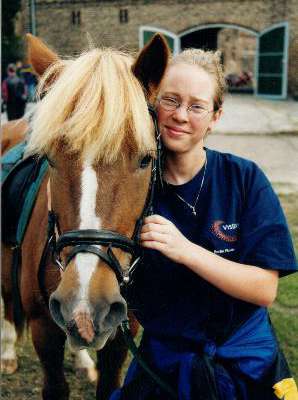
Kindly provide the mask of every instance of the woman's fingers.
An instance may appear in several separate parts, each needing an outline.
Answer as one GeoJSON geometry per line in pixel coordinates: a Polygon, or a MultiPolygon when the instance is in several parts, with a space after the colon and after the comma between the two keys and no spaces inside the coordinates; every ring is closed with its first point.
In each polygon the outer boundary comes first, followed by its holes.
{"type": "Polygon", "coordinates": [[[148,248],[154,250],[156,250],[166,255],[166,245],[163,243],[162,243],[155,241],[143,241],[142,244],[143,247],[148,248]]]}
{"type": "Polygon", "coordinates": [[[167,225],[163,225],[155,223],[149,222],[151,223],[146,223],[142,228],[141,233],[144,233],[152,231],[156,231],[161,233],[165,233],[168,232],[168,228],[169,229],[167,225]]]}
{"type": "Polygon", "coordinates": [[[153,216],[146,217],[141,231],[140,240],[142,246],[153,250],[157,250],[167,257],[173,260],[173,261],[180,262],[183,252],[185,251],[187,239],[186,239],[172,222],[163,217],[159,215],[151,215],[153,216]]]}
{"type": "Polygon", "coordinates": [[[148,241],[156,241],[162,243],[166,243],[167,241],[167,236],[166,234],[154,231],[150,231],[143,233],[141,233],[140,238],[141,242],[148,241]]]}
{"type": "Polygon", "coordinates": [[[155,214],[149,216],[144,219],[144,224],[154,223],[163,225],[167,225],[172,224],[170,221],[163,217],[159,215],[155,214]]]}

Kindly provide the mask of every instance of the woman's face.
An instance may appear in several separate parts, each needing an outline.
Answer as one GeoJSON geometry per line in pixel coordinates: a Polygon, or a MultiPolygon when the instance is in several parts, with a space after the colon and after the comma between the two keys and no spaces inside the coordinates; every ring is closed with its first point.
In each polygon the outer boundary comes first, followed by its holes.
{"type": "Polygon", "coordinates": [[[159,99],[163,99],[167,103],[173,100],[182,105],[174,110],[168,110],[164,108],[163,102],[157,101],[158,122],[163,141],[168,150],[179,153],[194,151],[203,147],[203,140],[207,131],[211,130],[214,124],[218,119],[221,111],[213,112],[213,102],[215,90],[215,83],[213,77],[203,69],[195,65],[181,64],[177,64],[169,67],[162,83],[159,95],[159,99]],[[186,109],[191,106],[193,111],[186,109]]]}

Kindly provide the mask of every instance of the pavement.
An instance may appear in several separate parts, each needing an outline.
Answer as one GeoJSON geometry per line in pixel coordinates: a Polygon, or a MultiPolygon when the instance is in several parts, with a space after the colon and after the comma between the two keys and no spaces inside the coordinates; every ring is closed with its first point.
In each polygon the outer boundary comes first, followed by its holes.
{"type": "Polygon", "coordinates": [[[214,132],[231,135],[239,134],[256,135],[267,135],[294,134],[298,135],[298,102],[293,100],[267,100],[256,97],[252,95],[238,94],[227,94],[224,103],[223,114],[214,132]]]}
{"type": "MultiPolygon", "coordinates": [[[[209,136],[206,141],[206,146],[216,150],[232,153],[255,161],[265,172],[277,192],[285,194],[298,192],[298,102],[291,100],[277,101],[260,99],[250,95],[228,94],[225,100],[222,117],[214,130],[209,136]]],[[[27,106],[28,112],[34,108],[34,103],[30,103],[27,106]]],[[[6,122],[6,116],[2,113],[1,123],[6,122]]]]}
{"type": "Polygon", "coordinates": [[[209,136],[206,141],[206,146],[216,150],[232,153],[245,158],[253,160],[261,167],[268,177],[277,192],[285,194],[298,192],[298,103],[292,100],[278,101],[260,99],[253,96],[246,95],[228,94],[225,100],[223,110],[223,114],[215,129],[209,136]]]}

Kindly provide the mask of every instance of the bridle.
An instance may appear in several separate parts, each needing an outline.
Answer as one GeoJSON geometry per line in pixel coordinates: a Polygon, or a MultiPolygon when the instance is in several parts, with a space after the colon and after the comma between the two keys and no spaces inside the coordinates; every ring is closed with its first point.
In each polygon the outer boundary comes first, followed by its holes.
{"type": "MultiPolygon", "coordinates": [[[[48,215],[48,238],[41,258],[38,275],[39,284],[42,295],[46,304],[48,304],[49,300],[44,281],[45,268],[47,263],[47,259],[50,254],[54,263],[61,271],[65,271],[69,263],[77,254],[84,253],[95,254],[113,270],[119,283],[121,293],[129,305],[127,297],[128,289],[134,282],[134,272],[142,257],[142,250],[140,246],[140,232],[143,224],[144,218],[153,213],[153,200],[154,194],[157,184],[162,185],[162,144],[155,111],[153,107],[148,105],[149,112],[153,120],[154,126],[157,149],[157,154],[156,158],[152,158],[151,171],[151,177],[145,205],[142,213],[136,223],[132,237],[130,238],[120,233],[104,229],[99,230],[95,229],[73,230],[67,231],[61,234],[59,227],[59,222],[56,214],[50,209],[48,215]],[[132,255],[131,264],[127,270],[123,270],[117,258],[113,252],[113,248],[118,248],[132,255]],[[63,249],[72,245],[72,248],[63,265],[61,258],[61,253],[63,249]],[[107,247],[106,252],[97,246],[102,245],[107,247]]],[[[178,399],[178,397],[173,389],[154,372],[140,356],[129,328],[129,321],[127,320],[122,322],[121,327],[124,339],[128,347],[138,361],[140,365],[151,377],[156,383],[174,399],[178,399]]]]}
{"type": "Polygon", "coordinates": [[[57,215],[50,208],[48,214],[48,238],[41,258],[39,270],[39,281],[41,290],[47,305],[48,303],[48,297],[44,283],[44,278],[46,262],[49,255],[50,255],[54,264],[63,272],[75,256],[80,253],[88,253],[95,254],[113,270],[117,278],[122,295],[125,297],[128,288],[133,282],[133,278],[134,272],[142,257],[142,250],[139,244],[140,240],[140,233],[143,223],[145,217],[153,213],[153,198],[158,180],[162,184],[161,168],[162,146],[155,110],[151,105],[148,105],[148,109],[153,121],[157,148],[157,154],[156,158],[152,158],[151,165],[151,175],[149,187],[145,204],[143,211],[136,223],[132,237],[130,238],[120,233],[105,229],[86,229],[65,231],[61,234],[57,215]],[[132,256],[130,265],[127,269],[123,270],[118,260],[113,251],[113,248],[119,248],[132,256]],[[63,249],[71,246],[72,248],[63,264],[61,254],[63,249]],[[107,247],[106,251],[97,246],[102,245],[107,247]]]}

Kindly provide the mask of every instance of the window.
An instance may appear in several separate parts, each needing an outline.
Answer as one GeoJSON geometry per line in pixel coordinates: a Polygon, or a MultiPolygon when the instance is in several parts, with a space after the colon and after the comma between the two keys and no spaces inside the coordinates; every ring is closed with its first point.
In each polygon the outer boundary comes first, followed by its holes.
{"type": "Polygon", "coordinates": [[[81,23],[81,12],[79,11],[72,11],[71,19],[72,23],[72,25],[80,25],[81,23]]]}
{"type": "Polygon", "coordinates": [[[120,9],[119,12],[119,19],[120,23],[128,23],[128,10],[126,9],[120,9]]]}

